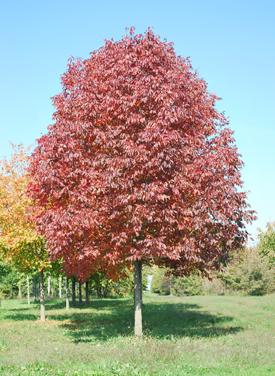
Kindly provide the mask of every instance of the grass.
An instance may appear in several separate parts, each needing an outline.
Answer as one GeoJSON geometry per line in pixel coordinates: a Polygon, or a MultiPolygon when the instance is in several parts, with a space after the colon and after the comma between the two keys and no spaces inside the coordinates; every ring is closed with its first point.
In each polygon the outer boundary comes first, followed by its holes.
{"type": "Polygon", "coordinates": [[[3,301],[0,310],[0,375],[39,375],[43,376],[74,375],[110,376],[115,375],[129,376],[133,375],[148,376],[154,375],[177,376],[191,375],[196,376],[213,375],[252,376],[275,375],[275,295],[260,297],[243,297],[231,296],[161,297],[148,294],[144,298],[144,308],[143,312],[145,337],[139,340],[132,336],[133,328],[132,300],[128,299],[111,299],[93,300],[89,307],[79,307],[65,311],[63,301],[47,302],[47,321],[43,324],[37,320],[39,307],[34,303],[29,308],[24,301],[3,301]]]}

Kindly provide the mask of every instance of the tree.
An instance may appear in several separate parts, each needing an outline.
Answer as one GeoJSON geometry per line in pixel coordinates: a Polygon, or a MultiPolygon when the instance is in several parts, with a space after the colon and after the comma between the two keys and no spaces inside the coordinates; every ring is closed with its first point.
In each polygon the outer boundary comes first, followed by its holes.
{"type": "MultiPolygon", "coordinates": [[[[26,193],[26,189],[28,182],[28,178],[26,175],[26,169],[28,162],[27,154],[22,146],[14,146],[14,151],[11,159],[2,161],[0,167],[0,229],[1,233],[0,242],[0,251],[5,261],[15,266],[18,271],[28,273],[40,273],[40,317],[41,321],[45,321],[44,284],[44,271],[52,267],[48,257],[46,250],[44,238],[36,231],[34,222],[30,218],[29,214],[31,205],[31,201],[26,193]]],[[[29,298],[29,289],[28,291],[28,300],[29,298]]]]}
{"type": "Polygon", "coordinates": [[[1,301],[1,297],[6,297],[13,298],[20,295],[19,287],[20,283],[22,280],[22,275],[15,268],[8,264],[2,261],[0,261],[0,299],[1,301]]]}
{"type": "Polygon", "coordinates": [[[32,178],[29,191],[40,211],[36,218],[37,225],[46,238],[50,253],[53,258],[62,257],[68,271],[84,280],[96,270],[105,270],[111,277],[120,267],[127,266],[134,269],[135,281],[135,310],[136,314],[135,333],[141,336],[141,264],[167,265],[181,275],[197,268],[203,272],[218,266],[221,256],[244,242],[247,236],[244,222],[252,220],[254,213],[249,210],[245,193],[240,190],[242,185],[240,171],[242,165],[231,130],[227,126],[227,119],[215,109],[216,96],[208,93],[206,83],[193,71],[189,60],[177,56],[171,43],[161,41],[151,30],[137,35],[132,31],[117,42],[111,40],[85,60],[70,60],[67,71],[62,77],[63,92],[54,97],[55,112],[53,124],[49,126],[48,133],[40,138],[31,159],[30,173],[32,178]]]}
{"type": "Polygon", "coordinates": [[[222,274],[218,277],[224,282],[226,287],[232,290],[239,291],[249,295],[262,295],[274,292],[275,288],[275,270],[270,265],[266,256],[262,256],[257,248],[243,248],[237,253],[233,254],[229,263],[222,274]]]}
{"type": "Polygon", "coordinates": [[[266,229],[265,231],[260,231],[259,234],[259,242],[258,247],[260,251],[261,254],[268,257],[270,263],[273,267],[275,264],[275,223],[271,223],[267,224],[266,229]]]}
{"type": "Polygon", "coordinates": [[[169,295],[171,292],[171,288],[172,276],[167,268],[159,268],[155,265],[152,269],[152,284],[151,288],[152,292],[157,293],[164,295],[169,295]]]}

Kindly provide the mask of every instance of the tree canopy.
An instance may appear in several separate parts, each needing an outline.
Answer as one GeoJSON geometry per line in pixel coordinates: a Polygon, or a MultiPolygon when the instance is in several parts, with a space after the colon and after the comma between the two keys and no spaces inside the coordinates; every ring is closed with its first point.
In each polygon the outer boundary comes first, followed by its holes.
{"type": "Polygon", "coordinates": [[[274,266],[275,264],[275,223],[269,223],[264,231],[260,231],[259,234],[259,249],[262,254],[263,255],[267,256],[269,259],[270,264],[274,266]]]}
{"type": "Polygon", "coordinates": [[[35,224],[30,217],[31,200],[26,193],[28,178],[26,174],[26,170],[28,163],[28,156],[22,146],[14,146],[13,156],[8,160],[1,161],[0,168],[0,229],[1,233],[0,242],[0,252],[4,260],[8,261],[20,271],[31,272],[38,272],[50,266],[49,258],[46,251],[44,238],[36,232],[35,224]]]}
{"type": "Polygon", "coordinates": [[[254,214],[249,208],[243,191],[240,172],[242,164],[234,139],[226,118],[214,108],[218,96],[208,93],[205,82],[193,70],[189,60],[176,55],[172,43],[164,42],[149,29],[144,35],[131,33],[118,41],[110,40],[84,60],[78,59],[69,61],[67,72],[62,76],[63,91],[54,98],[55,111],[53,124],[49,126],[48,133],[40,138],[31,159],[29,193],[39,210],[36,220],[39,230],[46,237],[48,249],[53,259],[62,257],[67,271],[84,280],[94,271],[104,268],[110,274],[114,273],[120,265],[128,265],[137,259],[147,263],[165,264],[183,274],[195,269],[204,271],[216,266],[220,257],[233,248],[239,247],[245,241],[247,234],[244,223],[253,219],[254,214]]]}

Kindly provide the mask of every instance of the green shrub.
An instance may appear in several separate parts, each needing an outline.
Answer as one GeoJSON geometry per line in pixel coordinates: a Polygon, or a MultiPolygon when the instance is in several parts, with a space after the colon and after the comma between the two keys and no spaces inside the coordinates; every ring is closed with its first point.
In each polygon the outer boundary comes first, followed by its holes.
{"type": "Polygon", "coordinates": [[[212,277],[212,279],[204,278],[203,277],[202,285],[203,293],[206,295],[225,295],[230,293],[230,291],[226,288],[225,284],[221,279],[217,277],[216,272],[212,277]]]}
{"type": "Polygon", "coordinates": [[[271,266],[275,267],[275,223],[269,223],[264,231],[260,231],[258,236],[259,240],[259,244],[258,246],[260,254],[267,257],[271,266]]]}
{"type": "Polygon", "coordinates": [[[18,292],[18,283],[20,279],[21,275],[13,268],[6,264],[2,262],[0,262],[0,295],[4,298],[12,298],[17,296],[18,292]]]}
{"type": "Polygon", "coordinates": [[[244,249],[235,255],[225,270],[220,276],[221,279],[230,290],[237,291],[250,295],[263,295],[275,291],[275,274],[274,269],[271,268],[268,259],[260,254],[256,248],[252,248],[250,249],[244,249]]]}
{"type": "Polygon", "coordinates": [[[152,269],[153,280],[152,281],[152,289],[151,287],[152,292],[161,294],[162,295],[166,295],[170,294],[178,296],[189,295],[199,295],[203,294],[202,283],[202,278],[199,274],[195,274],[188,276],[181,277],[177,277],[172,275],[167,268],[160,268],[155,265],[152,269]]]}
{"type": "Polygon", "coordinates": [[[152,284],[151,288],[152,292],[161,294],[162,295],[168,295],[170,294],[171,280],[172,277],[168,274],[168,269],[166,268],[160,268],[156,266],[155,265],[152,269],[152,276],[153,274],[152,284]]]}
{"type": "Polygon", "coordinates": [[[189,295],[187,296],[199,295],[203,295],[203,291],[202,278],[199,274],[193,274],[189,276],[177,277],[173,277],[172,288],[172,294],[178,296],[189,295]]]}

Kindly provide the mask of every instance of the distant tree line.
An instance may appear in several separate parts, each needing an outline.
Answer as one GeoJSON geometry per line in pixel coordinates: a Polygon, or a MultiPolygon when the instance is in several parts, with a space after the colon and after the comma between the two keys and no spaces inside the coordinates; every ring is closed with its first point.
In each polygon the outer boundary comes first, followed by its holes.
{"type": "Polygon", "coordinates": [[[191,295],[197,295],[218,294],[222,295],[229,294],[256,295],[262,295],[274,292],[275,288],[274,248],[268,243],[268,239],[273,239],[269,225],[266,232],[261,232],[259,246],[254,248],[244,248],[230,257],[226,264],[220,271],[215,273],[209,278],[203,276],[199,273],[195,272],[188,276],[178,277],[174,276],[169,273],[169,269],[154,267],[152,271],[153,276],[151,288],[152,292],[166,295],[170,294],[178,296],[191,295]]]}
{"type": "MultiPolygon", "coordinates": [[[[90,297],[102,298],[115,297],[126,297],[133,293],[133,279],[131,273],[125,273],[125,277],[117,281],[110,280],[102,273],[95,273],[86,283],[82,283],[73,278],[68,279],[69,297],[72,304],[82,303],[90,301],[90,297]]],[[[12,266],[4,262],[0,262],[0,298],[5,299],[17,298],[22,299],[26,299],[28,296],[28,287],[29,290],[31,301],[35,302],[39,301],[40,282],[39,273],[34,273],[31,275],[19,272],[12,266]]],[[[62,274],[53,274],[47,273],[45,276],[45,299],[61,298],[65,298],[66,294],[66,277],[62,274]]]]}

